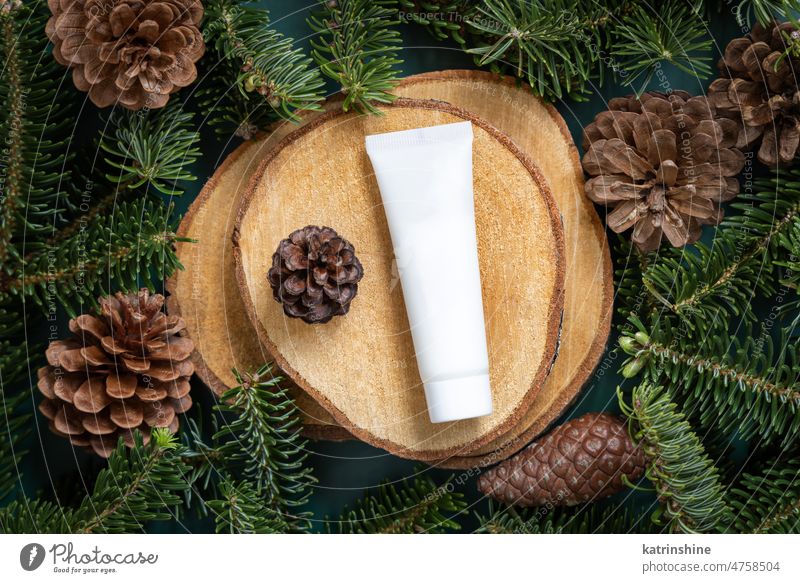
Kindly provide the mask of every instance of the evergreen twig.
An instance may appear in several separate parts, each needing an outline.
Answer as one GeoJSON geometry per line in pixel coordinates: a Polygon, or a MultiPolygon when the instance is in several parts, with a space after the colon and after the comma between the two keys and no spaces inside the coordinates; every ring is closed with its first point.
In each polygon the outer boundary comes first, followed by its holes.
{"type": "Polygon", "coordinates": [[[3,387],[4,379],[0,376],[0,503],[14,492],[21,476],[19,466],[20,459],[26,452],[22,447],[23,439],[30,433],[29,422],[32,415],[19,411],[20,406],[26,396],[24,392],[12,397],[7,394],[3,387]]]}
{"type": "Polygon", "coordinates": [[[110,214],[96,218],[93,223],[84,222],[76,233],[64,241],[35,253],[28,261],[23,273],[14,278],[0,274],[0,301],[23,295],[32,299],[47,312],[54,311],[54,304],[61,304],[72,317],[86,306],[94,306],[97,297],[109,293],[112,289],[133,290],[145,285],[151,289],[181,266],[174,251],[173,243],[190,239],[176,237],[174,220],[170,217],[172,207],[163,205],[160,201],[142,200],[120,204],[110,214]]]}
{"type": "Polygon", "coordinates": [[[412,480],[405,480],[398,486],[387,482],[379,486],[376,492],[366,494],[351,511],[345,510],[333,528],[341,533],[359,533],[363,534],[390,533],[394,534],[437,533],[460,529],[459,525],[454,519],[466,506],[462,494],[453,491],[449,481],[438,487],[429,476],[418,475],[412,480]]]}
{"type": "Polygon", "coordinates": [[[624,80],[625,85],[639,84],[639,92],[644,90],[662,63],[670,63],[683,72],[701,79],[711,76],[709,51],[713,41],[708,37],[706,22],[683,0],[670,0],[649,6],[637,6],[614,31],[615,41],[612,48],[613,54],[622,60],[621,67],[626,73],[624,80]]]}
{"type": "Polygon", "coordinates": [[[247,480],[237,481],[224,475],[219,484],[220,499],[206,501],[206,503],[215,516],[216,533],[245,534],[261,534],[284,533],[291,529],[290,525],[285,521],[283,516],[270,506],[265,507],[261,493],[256,485],[247,480]]]}
{"type": "Polygon", "coordinates": [[[724,492],[717,469],[704,450],[700,441],[683,415],[664,389],[649,383],[642,383],[633,389],[629,403],[619,391],[620,407],[629,420],[631,436],[642,448],[649,461],[646,477],[655,485],[670,531],[691,533],[719,531],[727,526],[731,517],[731,511],[724,499],[724,492]]]}
{"type": "Polygon", "coordinates": [[[194,125],[193,114],[182,109],[181,103],[170,103],[165,109],[156,111],[136,112],[121,109],[111,114],[107,127],[100,136],[99,148],[107,154],[105,160],[115,172],[106,174],[106,178],[119,189],[135,189],[152,187],[157,191],[168,196],[178,196],[184,193],[179,187],[180,183],[197,179],[187,170],[199,157],[199,134],[194,125]]]}
{"type": "Polygon", "coordinates": [[[467,21],[471,29],[480,35],[480,43],[466,51],[475,55],[477,64],[481,66],[489,65],[498,72],[509,69],[519,78],[526,80],[538,95],[556,99],[582,91],[585,83],[590,77],[593,61],[596,57],[593,51],[585,51],[587,32],[579,15],[585,14],[587,9],[580,10],[576,2],[568,0],[537,0],[533,1],[503,0],[488,0],[476,6],[477,12],[467,21]]]}
{"type": "Polygon", "coordinates": [[[730,490],[731,505],[735,514],[735,528],[737,532],[754,534],[769,533],[796,534],[800,533],[800,461],[795,450],[788,450],[779,456],[763,463],[759,473],[745,473],[738,484],[730,490]]]}
{"type": "Polygon", "coordinates": [[[0,73],[0,98],[4,106],[0,109],[0,132],[5,144],[0,171],[0,268],[8,274],[16,270],[27,249],[34,245],[42,236],[59,224],[64,211],[64,184],[69,181],[71,154],[65,144],[74,127],[70,96],[58,96],[59,84],[53,81],[61,78],[62,70],[47,52],[47,38],[44,32],[45,23],[49,15],[45,3],[41,3],[9,4],[8,10],[0,11],[0,59],[3,63],[0,73]]]}
{"type": "Polygon", "coordinates": [[[737,429],[741,438],[746,439],[756,436],[764,440],[782,438],[784,444],[794,441],[800,431],[800,360],[789,342],[790,329],[783,329],[778,345],[766,331],[756,338],[746,333],[744,341],[723,332],[708,336],[696,343],[682,339],[668,321],[654,322],[649,329],[638,319],[632,318],[631,322],[636,333],[620,338],[620,346],[631,356],[623,365],[623,375],[631,379],[646,367],[648,379],[668,385],[670,393],[681,398],[686,409],[697,412],[702,423],[725,433],[737,429]]]}
{"type": "Polygon", "coordinates": [[[273,376],[271,367],[266,365],[253,373],[234,372],[238,385],[222,395],[220,404],[216,405],[218,426],[209,445],[204,443],[195,424],[189,424],[188,445],[185,460],[194,466],[190,478],[191,484],[199,484],[210,493],[206,506],[215,513],[218,529],[272,528],[302,533],[310,528],[309,514],[295,510],[308,500],[314,480],[310,468],[304,464],[306,457],[306,440],[302,438],[299,411],[285,388],[280,387],[281,378],[273,376]]]}
{"type": "Polygon", "coordinates": [[[394,67],[402,62],[397,56],[400,48],[400,33],[393,27],[397,22],[397,0],[321,0],[320,9],[307,20],[318,37],[312,38],[313,56],[324,74],[338,83],[344,96],[343,108],[346,112],[352,107],[358,111],[373,113],[378,112],[375,103],[389,103],[396,97],[390,92],[398,81],[399,71],[394,67]]]}
{"type": "Polygon", "coordinates": [[[181,462],[181,446],[166,430],[154,429],[148,446],[144,446],[140,432],[134,434],[134,448],[128,448],[122,438],[109,459],[108,465],[98,476],[92,493],[76,508],[62,508],[50,502],[36,500],[18,499],[0,511],[0,528],[7,533],[108,533],[141,532],[146,521],[166,520],[175,515],[175,508],[181,504],[181,494],[189,487],[185,477],[188,468],[181,462]]]}
{"type": "Polygon", "coordinates": [[[491,501],[486,515],[478,514],[480,525],[476,532],[487,534],[601,534],[643,533],[653,531],[653,524],[625,508],[595,504],[579,507],[568,508],[564,507],[552,508],[522,509],[511,506],[497,506],[491,501]]]}
{"type": "Polygon", "coordinates": [[[205,62],[211,69],[211,80],[201,92],[201,101],[213,124],[231,123],[240,137],[250,138],[277,116],[292,120],[297,120],[296,110],[318,110],[324,83],[318,69],[312,67],[312,61],[299,49],[293,48],[293,41],[269,26],[269,12],[251,3],[237,0],[209,0],[205,5],[204,37],[214,53],[205,62]]]}

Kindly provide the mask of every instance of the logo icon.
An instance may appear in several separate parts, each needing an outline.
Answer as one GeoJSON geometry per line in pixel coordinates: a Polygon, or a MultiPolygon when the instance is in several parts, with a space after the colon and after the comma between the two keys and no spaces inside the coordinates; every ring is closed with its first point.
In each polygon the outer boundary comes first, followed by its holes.
{"type": "Polygon", "coordinates": [[[20,563],[23,569],[27,571],[33,571],[40,567],[45,558],[45,550],[43,546],[37,543],[30,543],[23,547],[20,553],[20,563]]]}

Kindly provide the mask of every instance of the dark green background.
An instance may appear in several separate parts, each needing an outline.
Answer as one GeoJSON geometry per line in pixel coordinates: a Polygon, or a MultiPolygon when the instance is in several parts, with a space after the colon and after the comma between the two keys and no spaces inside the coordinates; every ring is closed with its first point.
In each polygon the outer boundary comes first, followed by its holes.
{"type": "MultiPolygon", "coordinates": [[[[318,482],[308,508],[314,512],[317,529],[324,530],[324,516],[337,516],[343,508],[361,496],[364,490],[387,480],[393,481],[413,476],[417,471],[429,473],[438,482],[451,476],[463,482],[462,473],[433,469],[396,457],[362,443],[353,441],[341,443],[311,442],[309,459],[318,482]]],[[[54,493],[72,491],[74,495],[81,496],[102,464],[98,459],[73,448],[65,441],[50,434],[40,417],[37,423],[38,434],[24,463],[26,493],[31,496],[39,492],[48,497],[54,493]],[[75,495],[75,483],[80,485],[75,495]]],[[[402,72],[406,75],[435,70],[473,67],[472,57],[464,54],[454,45],[433,40],[425,30],[413,25],[403,25],[402,72]]],[[[623,380],[615,373],[623,357],[607,353],[604,357],[604,368],[592,377],[574,405],[561,421],[589,411],[617,410],[615,389],[623,380]]],[[[579,145],[581,128],[592,120],[595,114],[605,109],[608,98],[629,93],[629,89],[607,81],[603,88],[595,87],[590,99],[584,103],[564,102],[556,104],[579,145]]],[[[225,144],[204,126],[201,162],[193,169],[199,180],[175,203],[180,212],[184,212],[223,157],[240,142],[235,138],[225,144]]],[[[307,48],[310,31],[305,22],[311,3],[304,1],[277,0],[264,3],[271,9],[273,26],[307,48]]],[[[712,18],[709,34],[715,39],[714,62],[728,40],[743,33],[726,8],[712,18]]],[[[672,89],[684,89],[694,93],[703,93],[711,79],[699,79],[665,66],[663,70],[672,89]]],[[[209,532],[214,527],[209,521],[187,516],[170,524],[153,525],[152,530],[162,532],[209,532]]],[[[476,494],[474,476],[459,486],[471,502],[470,517],[461,519],[467,531],[474,525],[473,512],[485,510],[485,502],[476,494]]],[[[207,411],[214,404],[210,394],[198,380],[194,382],[193,395],[197,403],[207,411]]],[[[613,504],[626,502],[625,497],[632,495],[645,514],[651,510],[652,496],[626,493],[611,500],[613,504]]],[[[608,346],[616,346],[616,335],[612,334],[608,346]]],[[[68,504],[75,500],[61,495],[61,502],[68,504]]],[[[651,87],[656,89],[657,81],[652,81],[651,87]]]]}

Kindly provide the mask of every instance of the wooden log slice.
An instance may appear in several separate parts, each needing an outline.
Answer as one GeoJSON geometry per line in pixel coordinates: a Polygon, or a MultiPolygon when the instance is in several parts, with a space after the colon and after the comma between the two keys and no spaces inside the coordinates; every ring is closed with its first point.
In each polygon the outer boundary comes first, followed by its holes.
{"type": "MultiPolygon", "coordinates": [[[[187,332],[196,345],[192,357],[198,377],[219,396],[237,383],[231,370],[234,366],[242,371],[254,370],[271,358],[260,346],[256,334],[246,315],[235,280],[231,240],[235,216],[241,196],[261,156],[298,126],[286,123],[276,127],[269,135],[254,141],[245,142],[226,158],[206,184],[187,212],[180,225],[177,235],[194,239],[195,243],[178,243],[176,253],[185,269],[177,271],[167,282],[168,296],[167,306],[170,313],[182,315],[187,324],[187,332]]],[[[313,438],[336,440],[352,437],[335,422],[329,413],[303,391],[296,390],[292,393],[302,414],[305,434],[313,438]]]]}
{"type": "Polygon", "coordinates": [[[233,238],[237,281],[247,311],[263,345],[289,377],[328,410],[339,423],[358,438],[402,457],[429,460],[475,451],[514,427],[529,409],[547,376],[555,353],[563,305],[564,259],[563,229],[557,207],[539,170],[503,133],[471,113],[442,102],[399,99],[391,106],[381,106],[382,115],[370,116],[332,112],[317,118],[288,136],[262,159],[242,200],[233,238]],[[392,246],[378,188],[364,145],[365,135],[464,121],[471,120],[474,130],[473,160],[476,219],[494,408],[493,415],[451,423],[433,424],[429,421],[400,285],[394,275],[392,246]],[[279,241],[292,231],[309,224],[329,225],[353,243],[366,272],[348,315],[316,327],[286,316],[273,298],[266,274],[279,241]]]}
{"type": "Polygon", "coordinates": [[[481,117],[508,135],[538,166],[547,180],[564,222],[566,251],[566,292],[559,354],[552,371],[532,405],[516,425],[469,456],[461,455],[438,461],[441,467],[460,468],[491,465],[511,456],[540,434],[565,411],[592,374],[602,355],[610,331],[613,299],[612,265],[604,229],[591,201],[584,195],[584,177],[578,154],[564,120],[553,106],[534,96],[526,85],[518,85],[516,79],[479,71],[456,70],[429,73],[410,77],[397,88],[397,94],[406,97],[439,99],[465,109],[481,117]]]}

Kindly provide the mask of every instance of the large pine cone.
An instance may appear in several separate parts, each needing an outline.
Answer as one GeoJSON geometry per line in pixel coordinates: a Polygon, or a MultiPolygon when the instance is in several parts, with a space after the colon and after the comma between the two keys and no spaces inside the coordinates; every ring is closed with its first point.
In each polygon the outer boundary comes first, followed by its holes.
{"type": "Polygon", "coordinates": [[[642,476],[645,470],[645,457],[640,449],[634,445],[622,420],[607,413],[589,413],[555,428],[545,437],[481,476],[478,483],[479,490],[486,495],[505,503],[521,506],[563,505],[570,506],[603,498],[624,490],[623,475],[632,481],[642,476]]]}
{"type": "Polygon", "coordinates": [[[676,91],[668,95],[652,92],[643,94],[638,100],[635,96],[611,99],[609,110],[600,113],[585,129],[583,167],[591,177],[586,184],[586,194],[594,202],[614,208],[607,216],[608,226],[618,234],[632,228],[632,240],[643,252],[658,249],[664,234],[673,246],[680,247],[699,240],[703,224],[716,224],[723,218],[719,204],[736,196],[739,186],[736,176],[744,166],[744,155],[734,147],[738,136],[738,125],[732,120],[716,117],[714,107],[704,97],[692,97],[684,91],[676,91]]]}
{"type": "Polygon", "coordinates": [[[110,296],[99,299],[100,313],[96,315],[83,314],[69,321],[69,328],[75,337],[51,342],[46,352],[49,365],[38,370],[38,388],[45,397],[38,409],[49,419],[52,432],[69,438],[74,445],[88,446],[101,456],[108,457],[122,435],[129,447],[133,445],[132,431],[139,428],[147,442],[153,427],[166,427],[175,433],[179,424],[177,415],[188,410],[192,405],[189,380],[194,370],[190,355],[194,347],[191,339],[176,335],[186,327],[182,318],[167,315],[161,311],[165,298],[159,294],[153,295],[145,289],[136,294],[110,296]]]}
{"type": "Polygon", "coordinates": [[[159,108],[167,104],[170,94],[192,83],[197,77],[195,62],[204,54],[205,46],[199,26],[205,10],[199,0],[47,0],[53,16],[47,22],[46,33],[54,46],[53,55],[58,62],[72,68],[74,85],[81,91],[88,91],[91,101],[100,108],[118,103],[130,109],[159,108]]]}
{"type": "Polygon", "coordinates": [[[357,293],[358,283],[363,276],[363,268],[355,253],[355,247],[329,227],[306,226],[291,233],[288,238],[282,240],[273,256],[273,263],[268,273],[268,278],[275,300],[282,303],[286,315],[302,319],[308,323],[324,323],[338,315],[345,315],[357,293]]]}
{"type": "Polygon", "coordinates": [[[788,164],[795,158],[800,142],[800,91],[797,80],[800,63],[800,32],[790,23],[777,24],[773,22],[767,29],[757,23],[748,36],[732,40],[727,46],[723,57],[718,64],[721,76],[710,85],[708,96],[720,113],[741,123],[741,130],[737,144],[740,149],[753,147],[760,141],[757,157],[762,163],[774,168],[780,164],[788,164]]]}

